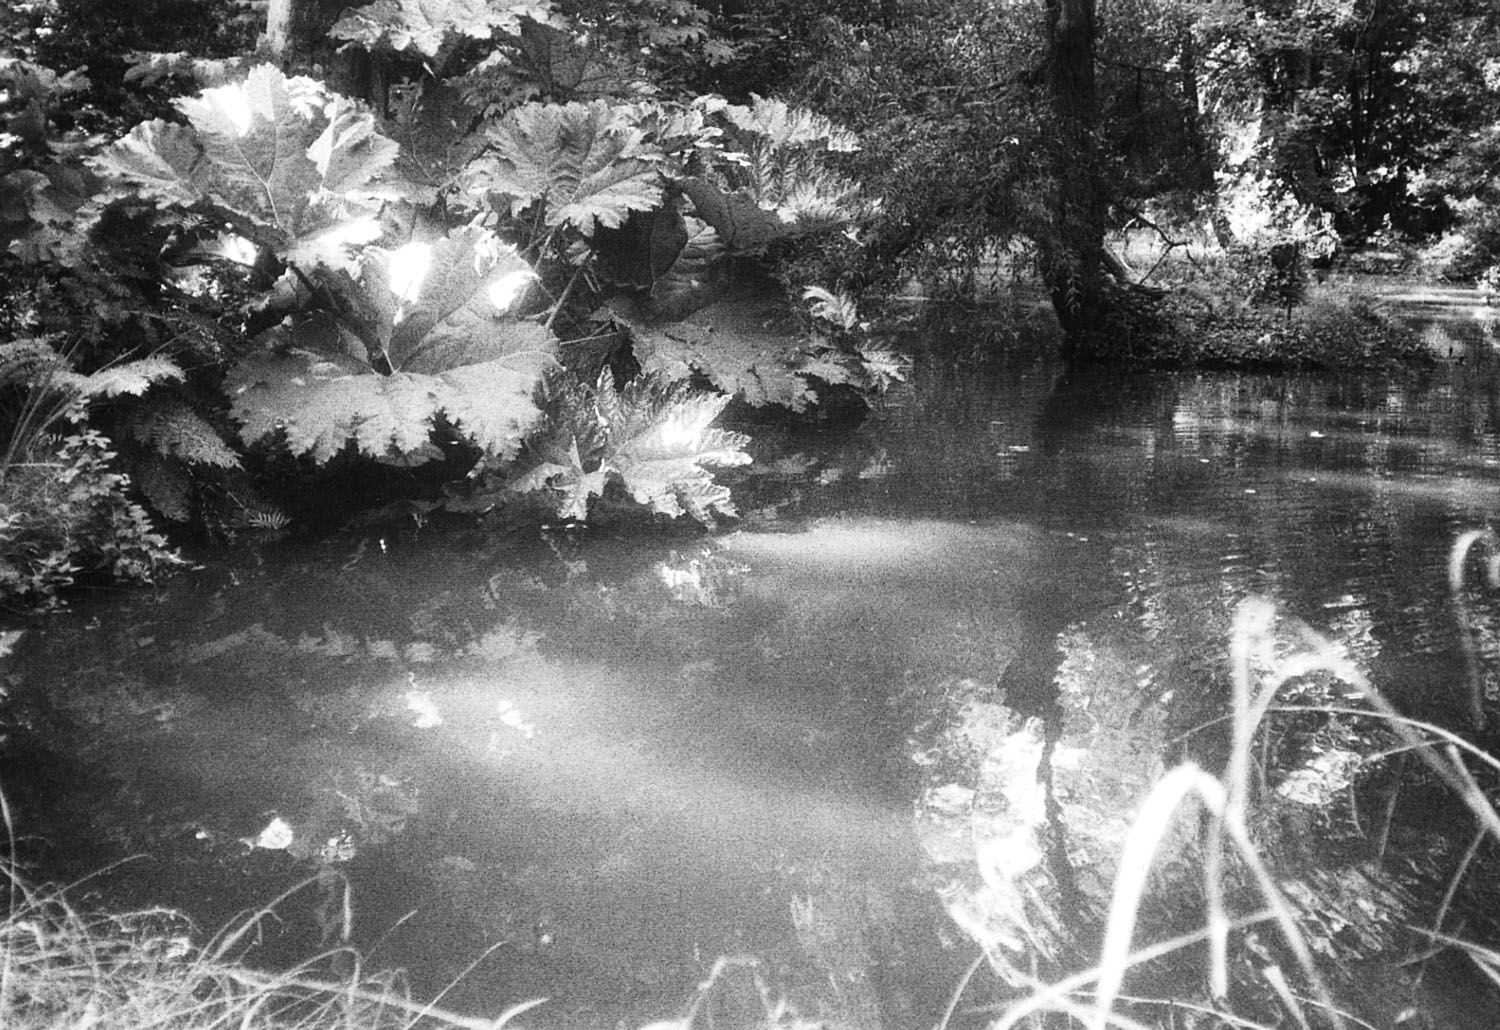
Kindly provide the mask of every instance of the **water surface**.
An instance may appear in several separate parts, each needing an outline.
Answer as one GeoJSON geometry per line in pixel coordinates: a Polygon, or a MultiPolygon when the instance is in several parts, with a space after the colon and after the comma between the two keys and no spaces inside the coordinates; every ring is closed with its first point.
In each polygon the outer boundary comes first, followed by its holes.
{"type": "MultiPolygon", "coordinates": [[[[521,536],[408,526],[314,543],[248,541],[159,589],[101,596],[27,627],[6,666],[4,778],[39,873],[74,876],[138,855],[90,881],[104,900],[180,906],[210,929],[305,878],[320,876],[265,935],[266,956],[339,943],[352,915],[353,941],[430,995],[460,977],[444,1004],[492,1015],[518,1000],[546,995],[548,1025],[606,1026],[679,1015],[719,956],[741,956],[768,989],[808,1012],[859,1026],[932,1026],[976,950],[960,926],[978,874],[942,819],[1015,770],[1034,777],[1039,747],[1083,755],[1055,776],[1078,853],[1112,838],[1187,732],[1225,711],[1225,642],[1236,605],[1256,595],[1337,642],[1414,714],[1466,729],[1469,700],[1444,565],[1456,534],[1488,524],[1500,495],[1500,392],[1487,352],[1410,377],[1079,374],[1025,348],[978,362],[933,358],[862,427],[818,433],[761,432],[761,459],[735,485],[744,518],[708,534],[562,528],[521,536]]],[[[1476,585],[1467,596],[1485,661],[1496,658],[1492,600],[1476,585]]],[[[1085,855],[1078,897],[1093,898],[1085,855]]],[[[1026,849],[996,836],[994,855],[1026,849]]]]}

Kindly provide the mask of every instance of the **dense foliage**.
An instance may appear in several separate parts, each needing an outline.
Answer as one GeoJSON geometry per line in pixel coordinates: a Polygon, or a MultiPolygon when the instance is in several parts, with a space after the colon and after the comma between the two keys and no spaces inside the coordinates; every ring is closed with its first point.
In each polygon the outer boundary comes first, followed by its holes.
{"type": "MultiPolygon", "coordinates": [[[[859,258],[866,279],[889,276],[897,258],[926,275],[945,274],[963,289],[1001,253],[1023,265],[1037,253],[1044,273],[1067,259],[1070,208],[1063,195],[1069,174],[1091,176],[1093,247],[1110,234],[1149,226],[1180,256],[1188,240],[1206,237],[1229,252],[1246,251],[1264,263],[1275,245],[1294,246],[1303,262],[1325,266],[1347,247],[1463,231],[1462,260],[1441,270],[1470,277],[1490,262],[1494,197],[1493,127],[1500,118],[1494,5],[1356,0],[1241,0],[1219,3],[1141,0],[1105,5],[1076,0],[1011,4],[902,0],[879,5],[820,4],[813,8],[777,0],[747,4],[758,24],[789,26],[760,49],[767,66],[784,69],[786,90],[858,130],[864,144],[855,176],[886,203],[859,258]],[[1086,15],[1094,20],[1092,76],[1074,80],[1089,132],[1070,140],[1058,72],[1079,59],[1058,47],[1057,27],[1086,15]]],[[[1112,268],[1105,253],[1106,276],[1122,286],[1143,273],[1112,268]]]]}
{"type": "MultiPolygon", "coordinates": [[[[30,0],[0,13],[0,243],[0,340],[50,347],[77,377],[145,359],[171,364],[143,390],[68,408],[65,429],[104,433],[135,490],[166,520],[222,535],[315,515],[314,488],[331,474],[375,484],[358,502],[483,512],[527,491],[556,517],[583,518],[598,499],[632,498],[654,514],[704,517],[733,510],[707,470],[746,460],[742,438],[710,435],[723,396],[804,416],[832,398],[880,389],[902,374],[900,357],[863,339],[853,297],[912,272],[958,291],[1038,272],[1074,356],[1225,363],[1362,360],[1389,330],[1368,319],[1291,318],[1313,266],[1328,267],[1349,244],[1443,234],[1446,272],[1477,277],[1500,261],[1494,146],[1500,115],[1500,37],[1489,5],[1381,0],[1130,0],[1104,8],[1094,0],[886,0],[882,3],[652,0],[296,0],[263,8],[224,0],[30,0]],[[1130,268],[1111,241],[1145,229],[1170,257],[1208,239],[1223,252],[1202,304],[1168,273],[1180,261],[1130,268]],[[637,470],[628,441],[672,428],[671,463],[637,470]],[[625,396],[634,415],[624,431],[606,411],[625,396]],[[1226,321],[1224,297],[1263,302],[1226,321]]],[[[11,452],[46,453],[56,434],[18,434],[11,452]]],[[[11,378],[17,408],[45,384],[11,378]]]]}
{"type": "MultiPolygon", "coordinates": [[[[89,5],[27,7],[15,38],[33,44],[0,61],[8,133],[0,147],[0,221],[7,249],[6,336],[48,350],[74,379],[154,360],[168,370],[111,404],[70,405],[52,420],[109,434],[135,486],[160,516],[220,533],[286,526],[287,490],[366,462],[424,470],[383,492],[423,509],[487,510],[521,492],[545,498],[555,516],[582,519],[609,483],[650,512],[706,519],[734,508],[708,469],[747,462],[744,436],[709,428],[731,397],[805,412],[820,390],[878,388],[900,373],[899,361],[833,326],[814,334],[811,314],[766,334],[736,289],[763,298],[781,250],[843,228],[864,211],[857,189],[829,160],[857,149],[855,138],[821,116],[758,96],[740,104],[692,91],[665,70],[713,66],[731,51],[708,37],[706,12],[686,2],[411,4],[379,1],[338,18],[329,33],[379,73],[341,82],[364,99],[266,62],[202,50],[136,53],[118,85],[189,90],[126,132],[108,133],[110,118],[137,109],[93,104],[94,83],[79,69],[59,73],[39,59],[59,29],[97,14],[89,5]],[[717,303],[713,345],[673,322],[717,303]],[[686,384],[701,375],[721,392],[701,395],[686,384]]],[[[51,388],[15,362],[10,388],[20,402],[51,388]]],[[[46,451],[55,437],[32,431],[19,451],[46,451]]],[[[311,52],[287,46],[285,64],[311,52]]]]}

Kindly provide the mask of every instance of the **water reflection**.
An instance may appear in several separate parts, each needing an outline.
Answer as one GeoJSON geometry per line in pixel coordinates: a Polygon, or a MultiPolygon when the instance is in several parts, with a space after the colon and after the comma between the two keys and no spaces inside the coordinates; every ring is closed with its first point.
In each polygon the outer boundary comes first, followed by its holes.
{"type": "MultiPolygon", "coordinates": [[[[1493,377],[1469,365],[1412,381],[1064,373],[1045,358],[1019,353],[980,366],[932,362],[865,427],[798,441],[745,472],[736,489],[745,522],[713,539],[562,535],[521,543],[474,537],[288,546],[240,553],[162,591],[101,602],[29,630],[7,667],[5,782],[35,833],[38,860],[63,873],[82,874],[127,851],[151,854],[97,881],[136,900],[182,905],[211,927],[317,868],[349,877],[357,942],[412,970],[419,990],[436,990],[492,948],[449,999],[480,1012],[546,993],[558,1015],[588,1026],[672,1015],[723,954],[757,956],[759,975],[806,1011],[862,1026],[932,1023],[971,952],[956,924],[987,945],[1062,956],[1072,931],[1095,920],[1117,841],[1136,801],[1188,733],[1223,714],[1225,639],[1236,604],[1259,594],[1323,632],[1414,711],[1457,725],[1467,716],[1456,630],[1445,600],[1444,557],[1454,534],[1489,520],[1500,488],[1500,428],[1493,377]],[[1038,775],[1069,820],[1069,841],[1048,834],[1038,775]],[[1012,814],[974,834],[975,807],[1012,814]]],[[[1497,658],[1493,600],[1477,588],[1469,601],[1485,663],[1497,658]]],[[[288,913],[286,941],[315,943],[338,930],[327,915],[288,913]]]]}

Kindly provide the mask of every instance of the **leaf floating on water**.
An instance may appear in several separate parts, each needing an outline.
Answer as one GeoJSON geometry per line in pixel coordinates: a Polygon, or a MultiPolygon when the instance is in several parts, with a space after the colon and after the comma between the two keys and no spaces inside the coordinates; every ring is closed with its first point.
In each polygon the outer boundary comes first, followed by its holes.
{"type": "Polygon", "coordinates": [[[410,690],[404,695],[408,709],[415,713],[417,717],[412,725],[419,729],[430,729],[443,724],[443,717],[432,700],[430,691],[410,690]]]}
{"type": "Polygon", "coordinates": [[[923,806],[929,806],[932,810],[947,815],[961,815],[967,813],[974,802],[976,791],[961,784],[951,783],[927,791],[922,800],[923,806]]]}
{"type": "Polygon", "coordinates": [[[527,739],[535,738],[537,731],[535,725],[525,720],[524,716],[511,702],[503,700],[498,703],[501,723],[519,732],[527,739]]]}
{"type": "Polygon", "coordinates": [[[273,818],[256,837],[241,838],[241,841],[250,847],[271,850],[285,850],[291,846],[295,836],[293,827],[279,816],[273,818]]]}

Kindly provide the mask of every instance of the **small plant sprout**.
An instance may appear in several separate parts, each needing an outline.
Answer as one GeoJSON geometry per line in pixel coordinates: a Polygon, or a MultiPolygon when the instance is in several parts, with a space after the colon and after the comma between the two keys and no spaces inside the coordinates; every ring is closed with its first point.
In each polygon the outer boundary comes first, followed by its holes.
{"type": "Polygon", "coordinates": [[[802,296],[804,300],[810,301],[810,310],[813,317],[824,320],[845,331],[853,331],[859,327],[857,305],[853,298],[842,292],[836,294],[826,289],[816,286],[809,286],[804,289],[802,296]]]}

